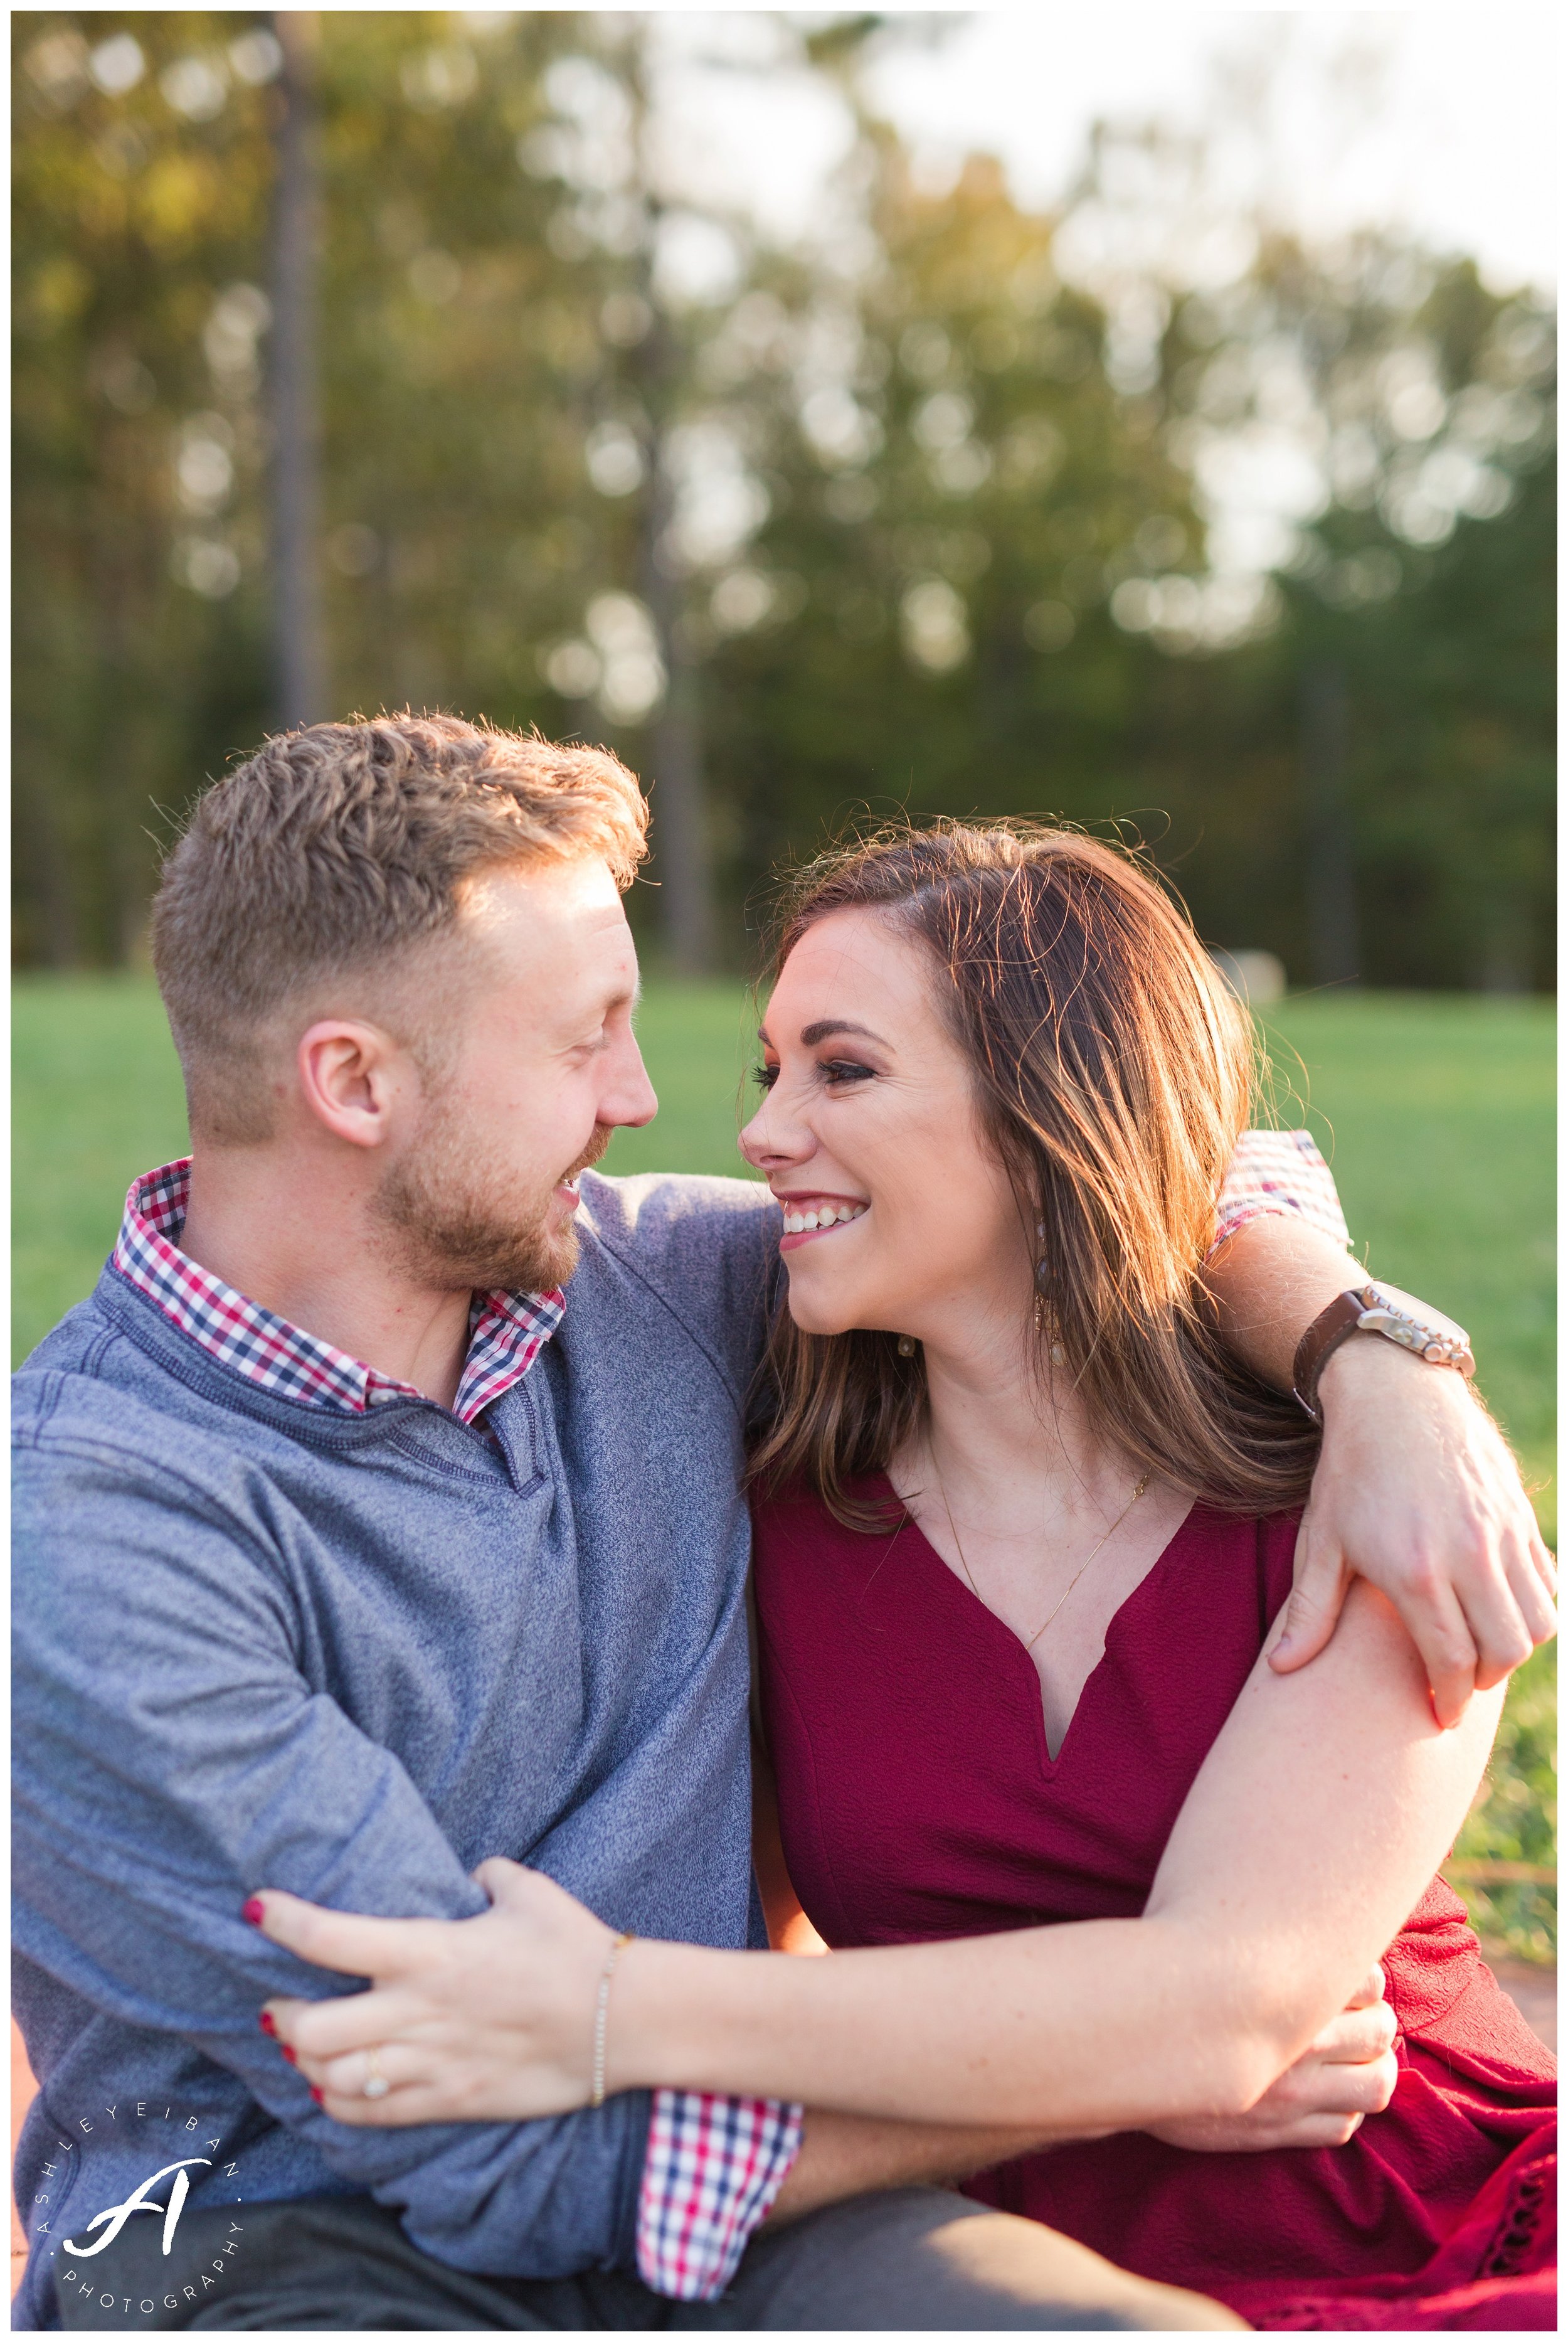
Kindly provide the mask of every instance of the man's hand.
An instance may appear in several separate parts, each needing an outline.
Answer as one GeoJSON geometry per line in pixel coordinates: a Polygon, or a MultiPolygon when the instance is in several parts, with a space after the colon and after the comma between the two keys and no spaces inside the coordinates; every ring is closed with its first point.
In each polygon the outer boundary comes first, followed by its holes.
{"type": "Polygon", "coordinates": [[[1440,1725],[1457,1723],[1475,1689],[1493,1686],[1555,1632],[1556,1567],[1539,1534],[1515,1462],[1498,1429],[1457,1374],[1428,1366],[1378,1337],[1358,1336],[1342,1345],[1326,1364],[1319,1387],[1324,1424],[1323,1446],[1296,1547],[1294,1585],[1269,1663],[1282,1674],[1307,1664],[1330,1640],[1352,1576],[1363,1575],[1393,1603],[1423,1656],[1440,1725]]]}
{"type": "Polygon", "coordinates": [[[1152,2135],[1174,2147],[1205,2152],[1261,2152],[1281,2147],[1338,2147],[1351,2139],[1368,2113],[1382,2112],[1391,2100],[1399,2073],[1393,2049],[1397,2020],[1384,1998],[1383,1971],[1377,1967],[1348,2005],[1245,2116],[1191,2118],[1150,2127],[1152,2135]]]}

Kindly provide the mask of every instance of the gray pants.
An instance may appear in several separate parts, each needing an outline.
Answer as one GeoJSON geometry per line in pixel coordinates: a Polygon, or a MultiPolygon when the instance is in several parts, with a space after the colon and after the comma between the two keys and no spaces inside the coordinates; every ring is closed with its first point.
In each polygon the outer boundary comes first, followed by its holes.
{"type": "Polygon", "coordinates": [[[62,2323],[67,2329],[437,2330],[1240,2330],[1243,2321],[1203,2297],[1136,2279],[1055,2232],[934,2188],[911,2188],[848,2198],[755,2238],[726,2295],[714,2304],[671,2303],[620,2271],[536,2281],[470,2276],[425,2255],[408,2241],[395,2215],[367,2197],[324,2197],[185,2215],[173,2260],[161,2257],[162,2222],[133,2220],[100,2256],[54,2264],[62,2323]]]}

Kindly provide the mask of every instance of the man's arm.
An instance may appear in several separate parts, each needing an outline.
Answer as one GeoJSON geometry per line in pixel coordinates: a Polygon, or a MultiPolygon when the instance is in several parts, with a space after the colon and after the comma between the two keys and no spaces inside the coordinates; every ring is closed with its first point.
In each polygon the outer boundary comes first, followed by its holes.
{"type": "Polygon", "coordinates": [[[297,1608],[287,1568],[201,1486],[63,1426],[59,1412],[18,1456],[15,1475],[15,1928],[23,1949],[114,2020],[185,2039],[235,2075],[271,2116],[300,2135],[343,2179],[399,2209],[414,2241],[448,2263],[498,2274],[550,2275],[630,2259],[648,2127],[648,2100],[639,2093],[564,2118],[371,2133],[332,2122],[257,2024],[269,1994],[345,1989],[271,1943],[240,1916],[248,1894],[280,1876],[334,1905],[459,1917],[485,1904],[396,1758],[361,1735],[329,1695],[305,1680],[295,1653],[311,1628],[297,1608]]]}
{"type": "MultiPolygon", "coordinates": [[[[1493,1686],[1555,1632],[1555,1575],[1512,1455],[1497,1427],[1459,1375],[1425,1365],[1381,1338],[1356,1336],[1331,1356],[1319,1384],[1324,1441],[1296,1552],[1294,1589],[1270,1663],[1283,1673],[1313,1659],[1333,1635],[1352,1577],[1362,1575],[1393,1604],[1423,1658],[1439,1722],[1454,1724],[1475,1689],[1493,1686]]],[[[1204,1272],[1227,1340],[1248,1366],[1278,1387],[1289,1388],[1295,1345],[1317,1314],[1367,1274],[1314,1218],[1287,1207],[1260,1209],[1226,1233],[1204,1272]]]]}
{"type": "Polygon", "coordinates": [[[848,2196],[910,2186],[954,2184],[1019,2155],[1065,2143],[1068,2139],[1106,2136],[1104,2132],[933,2125],[881,2120],[821,2109],[807,2109],[800,2151],[764,2223],[774,2227],[848,2196]]]}

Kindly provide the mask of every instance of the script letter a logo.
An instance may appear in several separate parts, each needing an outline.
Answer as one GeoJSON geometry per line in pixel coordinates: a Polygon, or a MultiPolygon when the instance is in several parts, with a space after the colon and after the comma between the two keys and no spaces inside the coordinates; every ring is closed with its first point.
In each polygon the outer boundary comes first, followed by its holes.
{"type": "Polygon", "coordinates": [[[194,2165],[210,2166],[210,2157],[194,2157],[165,2167],[150,2176],[124,2203],[99,2212],[88,2224],[88,2233],[107,2222],[105,2232],[95,2244],[82,2248],[66,2240],[63,2249],[77,2257],[91,2257],[105,2249],[116,2237],[134,2213],[164,2215],[163,2255],[169,2254],[175,2231],[190,2187],[185,2169],[194,2165]],[[171,2172],[176,2174],[167,2207],[144,2200],[150,2189],[171,2172]]]}

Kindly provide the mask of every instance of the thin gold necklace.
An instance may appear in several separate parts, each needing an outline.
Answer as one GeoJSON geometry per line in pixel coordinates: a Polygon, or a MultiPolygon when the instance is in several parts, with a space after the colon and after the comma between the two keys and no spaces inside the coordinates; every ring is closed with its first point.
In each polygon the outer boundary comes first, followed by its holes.
{"type": "MultiPolygon", "coordinates": [[[[1146,1471],[1136,1484],[1125,1506],[1098,1540],[1044,1621],[1029,1637],[1022,1638],[1024,1649],[1030,1650],[1054,1621],[1100,1551],[1121,1526],[1148,1486],[1153,1475],[1146,1471]]],[[[959,1538],[934,1445],[928,1441],[928,1448],[953,1540],[966,1578],[976,1599],[988,1608],[972,1573],[959,1538]]]]}

